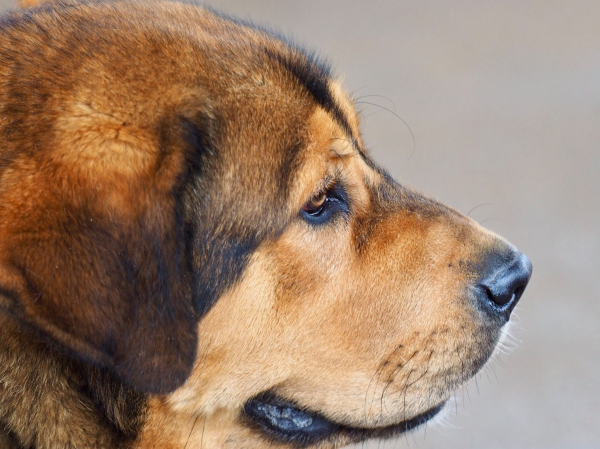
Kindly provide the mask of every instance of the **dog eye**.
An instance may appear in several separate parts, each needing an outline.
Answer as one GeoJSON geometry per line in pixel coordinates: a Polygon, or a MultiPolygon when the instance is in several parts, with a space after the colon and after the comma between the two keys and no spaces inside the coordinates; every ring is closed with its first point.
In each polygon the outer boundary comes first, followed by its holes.
{"type": "Polygon", "coordinates": [[[347,216],[349,215],[350,211],[347,205],[347,198],[345,192],[341,186],[337,185],[333,185],[313,196],[302,208],[299,215],[307,222],[314,225],[320,225],[328,222],[341,214],[347,216]]]}
{"type": "Polygon", "coordinates": [[[314,216],[319,214],[322,212],[324,207],[327,200],[327,192],[323,191],[313,197],[308,203],[303,206],[302,211],[309,215],[314,216]]]}

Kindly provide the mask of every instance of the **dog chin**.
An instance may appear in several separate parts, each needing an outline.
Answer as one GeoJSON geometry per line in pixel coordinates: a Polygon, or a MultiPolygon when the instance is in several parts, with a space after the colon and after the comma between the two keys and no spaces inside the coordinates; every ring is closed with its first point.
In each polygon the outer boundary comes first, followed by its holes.
{"type": "Polygon", "coordinates": [[[246,423],[277,442],[309,445],[333,439],[350,442],[361,441],[372,438],[388,438],[414,429],[435,417],[445,407],[445,401],[417,415],[388,426],[368,428],[362,427],[355,427],[335,422],[317,412],[310,411],[298,404],[286,400],[269,391],[250,400],[245,404],[243,412],[246,423]]]}

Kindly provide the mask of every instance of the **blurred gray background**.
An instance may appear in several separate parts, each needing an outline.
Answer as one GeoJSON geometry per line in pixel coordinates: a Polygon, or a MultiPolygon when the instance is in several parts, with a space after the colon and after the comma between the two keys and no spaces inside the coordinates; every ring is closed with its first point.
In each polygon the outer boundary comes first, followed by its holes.
{"type": "MultiPolygon", "coordinates": [[[[399,180],[444,201],[510,240],[532,258],[535,273],[513,320],[514,351],[502,356],[460,392],[442,424],[432,424],[390,442],[364,444],[368,448],[600,448],[600,275],[599,197],[600,193],[600,1],[373,0],[368,2],[333,0],[278,1],[274,0],[211,0],[211,7],[275,28],[329,57],[362,111],[365,140],[377,160],[399,180]]],[[[0,0],[2,10],[12,7],[10,0],[0,0]]]]}

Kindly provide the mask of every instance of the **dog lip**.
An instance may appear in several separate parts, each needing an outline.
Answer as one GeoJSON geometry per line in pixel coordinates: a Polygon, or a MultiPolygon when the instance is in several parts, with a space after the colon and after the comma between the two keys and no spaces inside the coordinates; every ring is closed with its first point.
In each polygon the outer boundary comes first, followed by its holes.
{"type": "Polygon", "coordinates": [[[249,400],[243,408],[243,412],[252,427],[257,428],[267,435],[281,442],[308,445],[320,442],[335,434],[343,434],[356,441],[372,438],[383,438],[399,434],[415,428],[431,419],[439,413],[445,404],[444,402],[414,417],[389,426],[369,428],[363,427],[354,427],[334,422],[326,418],[319,413],[307,410],[306,408],[282,398],[272,392],[265,392],[249,400]]]}
{"type": "Polygon", "coordinates": [[[243,409],[245,416],[250,419],[252,425],[264,433],[280,441],[308,444],[315,443],[328,437],[338,430],[339,425],[335,424],[318,414],[307,410],[299,405],[285,400],[271,392],[265,392],[249,400],[245,405],[243,409]]]}

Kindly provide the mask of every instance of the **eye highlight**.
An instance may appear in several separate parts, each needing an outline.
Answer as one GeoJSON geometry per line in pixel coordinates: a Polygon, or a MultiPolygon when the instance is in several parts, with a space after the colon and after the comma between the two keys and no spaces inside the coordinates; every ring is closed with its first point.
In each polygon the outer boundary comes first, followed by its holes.
{"type": "Polygon", "coordinates": [[[310,224],[317,225],[325,224],[337,217],[342,215],[347,217],[350,213],[347,197],[346,193],[342,186],[334,182],[330,182],[325,188],[311,198],[302,208],[300,212],[300,217],[310,224]]]}

